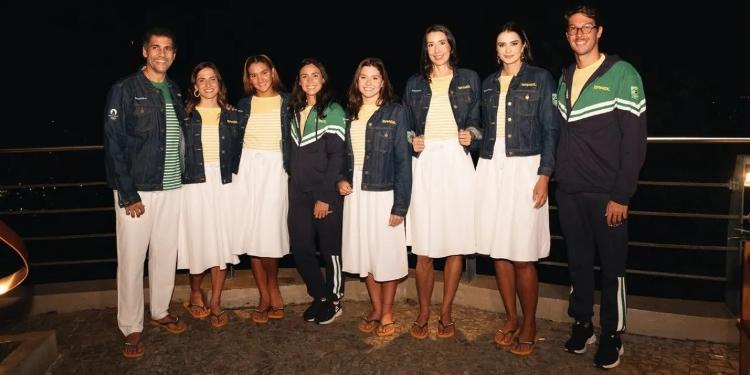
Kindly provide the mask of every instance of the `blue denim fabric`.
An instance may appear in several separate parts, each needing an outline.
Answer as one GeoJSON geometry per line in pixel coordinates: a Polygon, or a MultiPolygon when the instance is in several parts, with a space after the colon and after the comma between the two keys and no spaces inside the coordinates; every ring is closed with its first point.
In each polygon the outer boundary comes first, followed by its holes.
{"type": "MultiPolygon", "coordinates": [[[[247,124],[247,114],[241,110],[228,111],[222,109],[219,121],[219,165],[223,184],[232,182],[233,162],[239,159],[237,154],[241,153],[241,141],[237,141],[240,131],[240,124],[247,124]]],[[[182,183],[200,183],[206,181],[203,155],[202,138],[202,120],[199,112],[195,109],[186,120],[185,147],[185,169],[182,176],[182,183]]]]}
{"type": "MultiPolygon", "coordinates": [[[[379,108],[368,120],[365,138],[365,154],[361,190],[372,191],[394,191],[394,201],[391,211],[393,215],[405,216],[410,202],[412,180],[411,159],[411,148],[407,138],[407,132],[412,128],[411,121],[408,111],[401,105],[397,103],[390,103],[379,108]]],[[[342,178],[353,183],[354,157],[351,141],[350,132],[351,121],[347,118],[346,137],[346,143],[347,151],[342,178]]]]}
{"type": "MultiPolygon", "coordinates": [[[[455,69],[449,88],[449,98],[455,120],[459,130],[470,130],[477,135],[481,126],[480,117],[480,109],[481,89],[480,78],[476,72],[466,69],[455,69]]],[[[418,136],[424,134],[427,116],[432,95],[430,85],[422,74],[418,74],[411,77],[406,84],[402,102],[409,110],[412,117],[413,129],[418,136]]],[[[468,147],[465,148],[468,153],[468,147]]]]}
{"type": "MultiPolygon", "coordinates": [[[[166,137],[166,122],[165,103],[162,93],[147,79],[141,70],[113,84],[109,91],[104,112],[103,139],[104,146],[105,168],[108,186],[118,191],[119,206],[124,207],[140,201],[139,191],[157,191],[163,189],[163,183],[166,137]]],[[[184,121],[185,113],[179,87],[172,81],[167,79],[174,109],[182,130],[180,134],[180,161],[184,164],[184,121]]]]}
{"type": "MultiPolygon", "coordinates": [[[[512,78],[506,98],[505,109],[505,140],[506,156],[524,156],[541,154],[541,162],[537,174],[551,176],[555,166],[555,158],[560,130],[559,118],[553,98],[556,92],[556,85],[549,71],[530,65],[524,64],[518,74],[512,78]]],[[[497,110],[499,103],[500,89],[499,71],[487,77],[482,84],[482,133],[480,158],[491,159],[493,155],[497,122],[497,110]]]]}

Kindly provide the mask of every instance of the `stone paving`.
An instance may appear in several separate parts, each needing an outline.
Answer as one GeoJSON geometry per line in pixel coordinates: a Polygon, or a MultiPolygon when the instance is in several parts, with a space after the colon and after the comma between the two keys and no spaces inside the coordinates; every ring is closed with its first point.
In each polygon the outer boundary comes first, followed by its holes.
{"type": "MultiPolygon", "coordinates": [[[[454,317],[457,323],[456,337],[448,339],[436,339],[436,314],[430,324],[430,338],[416,341],[407,332],[417,310],[416,303],[410,300],[395,306],[395,318],[400,324],[397,334],[387,339],[361,333],[356,328],[357,319],[370,307],[366,302],[345,302],[343,315],[330,325],[322,326],[302,321],[301,315],[306,305],[286,306],[287,319],[261,324],[239,319],[233,313],[231,323],[222,329],[214,329],[205,321],[192,320],[179,305],[173,305],[171,310],[190,323],[189,331],[179,335],[170,334],[158,327],[147,325],[144,330],[145,357],[135,360],[124,359],[121,354],[122,338],[116,327],[116,309],[82,311],[77,313],[51,313],[33,316],[19,322],[12,322],[6,317],[0,317],[0,333],[11,334],[40,330],[56,329],[59,357],[49,371],[54,374],[354,374],[577,374],[602,373],[591,365],[595,349],[583,355],[570,355],[561,349],[569,333],[569,325],[543,320],[538,321],[539,341],[533,354],[528,357],[516,357],[493,343],[494,332],[500,325],[500,314],[459,306],[455,306],[454,317]]],[[[738,346],[696,341],[665,339],[625,334],[623,340],[625,351],[620,366],[607,372],[619,374],[738,374],[738,346]]]]}

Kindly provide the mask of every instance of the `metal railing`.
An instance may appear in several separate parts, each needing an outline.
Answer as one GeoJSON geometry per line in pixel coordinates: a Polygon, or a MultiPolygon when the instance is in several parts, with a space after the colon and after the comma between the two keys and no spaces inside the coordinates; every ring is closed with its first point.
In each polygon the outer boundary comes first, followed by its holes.
{"type": "MultiPolygon", "coordinates": [[[[632,269],[625,270],[630,274],[722,282],[726,283],[726,303],[736,312],[737,306],[731,301],[738,301],[738,295],[733,290],[732,284],[738,281],[740,249],[741,244],[733,235],[735,228],[741,227],[750,217],[744,213],[744,188],[740,182],[744,179],[745,165],[750,165],[750,155],[738,155],[733,175],[727,182],[665,181],[642,180],[638,182],[639,186],[666,187],[681,187],[705,189],[727,189],[731,191],[728,213],[681,212],[634,210],[628,213],[633,216],[717,220],[727,221],[727,245],[690,244],[632,241],[628,242],[630,246],[692,251],[725,252],[727,257],[725,276],[714,276],[632,269]]],[[[647,142],[655,144],[730,144],[739,145],[750,144],[750,138],[709,138],[687,137],[649,137],[647,142]]],[[[0,194],[4,191],[24,189],[91,188],[101,188],[107,185],[103,181],[83,181],[81,182],[37,183],[6,185],[0,185],[0,194]]],[[[50,209],[13,209],[0,211],[0,216],[15,216],[103,212],[115,210],[111,205],[106,207],[50,209]]],[[[98,145],[82,146],[21,148],[10,148],[0,149],[0,155],[17,154],[103,151],[103,147],[98,145]]],[[[27,242],[48,241],[62,241],[74,239],[106,238],[115,236],[114,232],[93,233],[41,236],[28,236],[23,238],[27,242]]],[[[32,262],[31,267],[37,267],[116,262],[115,258],[104,258],[70,261],[32,262]]],[[[466,257],[464,280],[470,281],[477,276],[476,257],[466,257]]],[[[538,264],[554,267],[567,267],[567,263],[543,260],[538,264]]],[[[560,242],[564,238],[559,235],[553,235],[552,239],[560,242]]],[[[558,210],[556,206],[549,206],[552,211],[558,210]]]]}

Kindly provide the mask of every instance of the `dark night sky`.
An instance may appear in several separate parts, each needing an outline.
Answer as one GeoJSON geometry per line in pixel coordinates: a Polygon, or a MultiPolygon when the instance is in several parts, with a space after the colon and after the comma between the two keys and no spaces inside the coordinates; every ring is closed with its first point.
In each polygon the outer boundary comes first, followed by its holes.
{"type": "MultiPolygon", "coordinates": [[[[438,7],[426,2],[409,4],[423,9],[404,11],[398,3],[310,2],[206,1],[193,5],[189,2],[103,2],[96,5],[62,1],[42,10],[41,32],[49,36],[40,48],[46,58],[38,59],[53,99],[33,108],[34,118],[9,137],[1,137],[0,147],[101,144],[101,122],[105,93],[114,81],[135,71],[143,61],[140,50],[141,32],[155,24],[167,25],[177,33],[179,52],[169,75],[186,91],[191,68],[204,59],[214,61],[223,73],[233,102],[240,98],[242,62],[250,54],[267,53],[274,59],[287,86],[292,83],[297,64],[304,57],[317,57],[325,64],[341,100],[358,61],[367,56],[383,57],[395,86],[401,92],[408,77],[417,71],[422,31],[432,23],[442,23],[451,28],[457,39],[460,65],[475,70],[483,77],[497,69],[493,43],[499,27],[507,20],[518,20],[527,30],[537,65],[547,68],[558,78],[561,68],[574,60],[563,34],[563,14],[571,1],[508,1],[460,2],[454,7],[438,7]]],[[[750,136],[750,65],[741,55],[747,54],[747,5],[719,5],[689,9],[679,6],[670,11],[651,9],[656,2],[593,2],[606,16],[601,51],[619,55],[634,64],[643,76],[649,109],[649,136],[750,136]]]]}

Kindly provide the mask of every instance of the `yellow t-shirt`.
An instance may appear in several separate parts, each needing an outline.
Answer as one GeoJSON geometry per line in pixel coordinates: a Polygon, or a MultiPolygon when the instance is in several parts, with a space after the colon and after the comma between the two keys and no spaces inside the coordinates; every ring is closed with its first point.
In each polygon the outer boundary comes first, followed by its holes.
{"type": "Polygon", "coordinates": [[[220,148],[219,143],[219,121],[221,110],[219,107],[195,107],[201,117],[202,122],[201,125],[201,141],[203,152],[204,163],[219,162],[219,152],[220,148]]]}
{"type": "Polygon", "coordinates": [[[299,134],[301,134],[300,139],[302,138],[305,133],[304,124],[305,126],[308,117],[313,107],[308,105],[300,112],[300,122],[299,126],[301,127],[297,130],[299,130],[299,134]]]}
{"type": "Polygon", "coordinates": [[[253,149],[275,151],[280,151],[281,139],[281,122],[280,118],[281,104],[281,96],[277,95],[272,97],[260,97],[256,96],[252,97],[251,109],[244,136],[243,147],[253,149]]]}
{"type": "Polygon", "coordinates": [[[507,100],[507,95],[510,83],[513,77],[514,76],[505,76],[501,75],[499,82],[500,88],[500,92],[496,117],[496,141],[499,141],[505,137],[506,113],[505,107],[510,103],[507,100]]]}
{"type": "Polygon", "coordinates": [[[605,59],[605,56],[602,52],[599,59],[594,63],[584,68],[576,68],[573,75],[573,81],[571,87],[571,105],[575,104],[576,101],[580,94],[582,90],[584,85],[597,69],[601,66],[605,59]]]}
{"type": "Polygon", "coordinates": [[[449,98],[449,88],[453,75],[438,77],[433,78],[430,84],[432,95],[426,119],[425,130],[425,140],[440,140],[453,139],[457,140],[458,131],[449,98]]]}
{"type": "Polygon", "coordinates": [[[367,123],[370,118],[379,107],[375,105],[365,104],[360,109],[358,115],[358,119],[351,122],[350,133],[352,148],[354,156],[354,164],[358,166],[362,166],[364,162],[365,148],[365,142],[367,123]]]}

